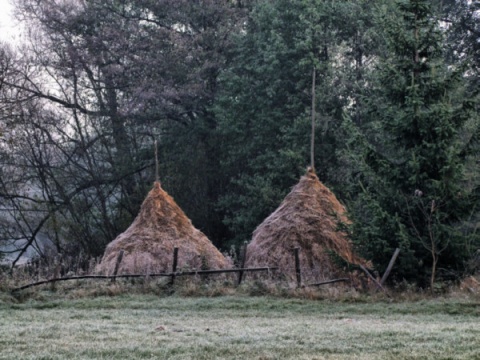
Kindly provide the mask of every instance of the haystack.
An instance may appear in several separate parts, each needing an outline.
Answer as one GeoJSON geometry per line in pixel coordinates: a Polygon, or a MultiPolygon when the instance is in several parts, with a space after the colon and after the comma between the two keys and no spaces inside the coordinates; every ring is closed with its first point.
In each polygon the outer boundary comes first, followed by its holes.
{"type": "Polygon", "coordinates": [[[370,263],[353,252],[352,245],[344,232],[338,230],[340,223],[349,224],[345,208],[330,190],[320,182],[313,169],[309,169],[276,210],[257,227],[253,234],[252,242],[247,246],[246,266],[250,267],[263,266],[279,266],[279,272],[291,278],[295,275],[293,249],[298,247],[302,274],[305,280],[322,280],[345,275],[341,259],[348,263],[371,267],[370,263]]]}
{"type": "Polygon", "coordinates": [[[120,235],[107,246],[101,262],[96,271],[105,274],[111,274],[114,270],[118,255],[121,249],[125,251],[118,273],[143,273],[166,272],[171,271],[173,262],[173,251],[175,247],[179,248],[178,253],[178,269],[218,269],[225,268],[229,265],[226,259],[202,232],[195,228],[191,222],[169,194],[163,190],[159,182],[155,182],[153,188],[148,194],[141,207],[140,212],[128,229],[120,235]]]}

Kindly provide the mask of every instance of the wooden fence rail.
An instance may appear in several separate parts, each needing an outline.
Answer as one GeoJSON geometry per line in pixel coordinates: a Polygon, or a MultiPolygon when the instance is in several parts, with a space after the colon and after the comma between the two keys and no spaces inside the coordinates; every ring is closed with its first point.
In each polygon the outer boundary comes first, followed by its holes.
{"type": "Polygon", "coordinates": [[[314,286],[321,286],[334,283],[341,282],[348,282],[351,280],[348,278],[341,278],[337,279],[334,279],[321,282],[317,283],[308,284],[303,286],[303,287],[314,286]]]}
{"type": "Polygon", "coordinates": [[[44,284],[73,280],[92,279],[97,279],[101,280],[103,279],[126,278],[134,278],[157,277],[172,277],[185,276],[204,275],[225,273],[244,272],[251,272],[272,271],[277,269],[277,267],[261,267],[257,268],[244,268],[232,269],[210,270],[197,270],[180,272],[140,274],[103,275],[87,275],[67,277],[49,279],[32,283],[12,289],[11,292],[15,292],[32,287],[44,284]]]}

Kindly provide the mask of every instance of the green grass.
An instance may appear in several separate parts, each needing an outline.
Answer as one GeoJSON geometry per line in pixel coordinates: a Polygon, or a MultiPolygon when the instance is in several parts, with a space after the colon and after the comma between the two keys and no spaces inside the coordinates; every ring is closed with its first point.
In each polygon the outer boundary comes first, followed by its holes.
{"type": "Polygon", "coordinates": [[[22,303],[0,302],[0,359],[437,359],[480,359],[480,304],[474,300],[444,299],[397,303],[380,302],[372,303],[340,303],[324,300],[283,299],[268,297],[226,296],[210,298],[161,297],[138,294],[96,298],[28,300],[22,303]]]}

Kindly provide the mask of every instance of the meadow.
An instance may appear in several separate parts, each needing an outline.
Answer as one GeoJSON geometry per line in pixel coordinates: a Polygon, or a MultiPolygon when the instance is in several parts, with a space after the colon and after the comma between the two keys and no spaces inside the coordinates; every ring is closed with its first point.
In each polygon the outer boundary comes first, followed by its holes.
{"type": "Polygon", "coordinates": [[[372,300],[362,297],[334,299],[312,299],[266,295],[254,296],[238,293],[215,296],[191,296],[147,294],[122,292],[118,294],[76,297],[62,296],[45,289],[23,299],[0,298],[0,359],[264,359],[480,359],[480,303],[476,297],[442,297],[403,301],[388,299],[372,300]]]}

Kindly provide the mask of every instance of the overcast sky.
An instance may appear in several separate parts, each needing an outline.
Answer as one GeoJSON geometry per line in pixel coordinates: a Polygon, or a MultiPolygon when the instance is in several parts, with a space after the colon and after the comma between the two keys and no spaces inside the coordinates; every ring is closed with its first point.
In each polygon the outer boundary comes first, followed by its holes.
{"type": "Polygon", "coordinates": [[[11,11],[12,7],[9,0],[0,0],[0,40],[4,40],[11,41],[15,38],[15,29],[13,20],[11,18],[11,11]]]}

